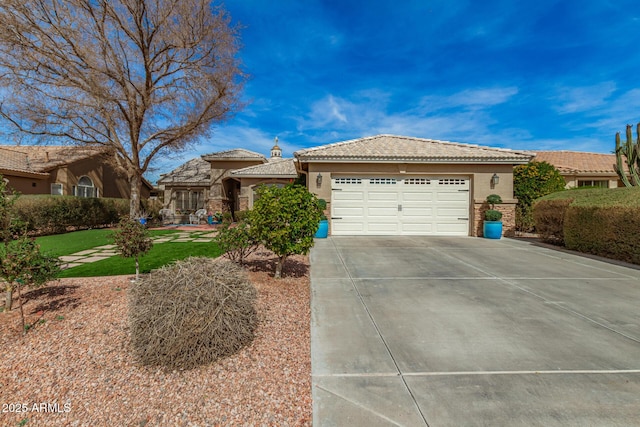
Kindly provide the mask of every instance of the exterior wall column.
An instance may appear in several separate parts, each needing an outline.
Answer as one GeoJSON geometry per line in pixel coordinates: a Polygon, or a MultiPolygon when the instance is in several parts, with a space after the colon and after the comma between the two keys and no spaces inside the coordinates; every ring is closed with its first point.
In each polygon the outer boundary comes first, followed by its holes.
{"type": "MultiPolygon", "coordinates": [[[[503,236],[507,237],[511,237],[515,235],[515,218],[517,199],[511,199],[509,200],[503,200],[503,204],[495,204],[495,210],[500,211],[503,215],[501,220],[503,224],[503,236]]],[[[472,236],[477,237],[483,237],[483,230],[484,212],[490,209],[489,204],[483,199],[474,199],[474,219],[473,223],[472,236]]]]}

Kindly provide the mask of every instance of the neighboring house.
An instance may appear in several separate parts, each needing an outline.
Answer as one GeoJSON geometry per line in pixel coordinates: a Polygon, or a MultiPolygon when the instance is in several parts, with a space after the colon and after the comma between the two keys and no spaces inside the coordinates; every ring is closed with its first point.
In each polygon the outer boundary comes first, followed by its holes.
{"type": "Polygon", "coordinates": [[[490,194],[499,194],[504,203],[496,207],[503,212],[504,233],[509,236],[515,232],[515,200],[513,196],[513,169],[515,165],[528,163],[533,157],[531,153],[426,139],[388,135],[379,135],[301,150],[294,153],[299,172],[306,175],[309,190],[327,201],[330,215],[330,230],[333,235],[451,235],[478,236],[482,234],[483,211],[487,209],[485,198],[490,194]]]}
{"type": "Polygon", "coordinates": [[[243,149],[235,149],[207,154],[191,160],[169,173],[162,176],[158,182],[159,187],[164,189],[165,208],[176,214],[191,213],[199,209],[205,209],[211,212],[233,212],[252,208],[256,188],[261,184],[276,185],[286,185],[298,176],[292,159],[283,159],[277,138],[269,159],[258,153],[243,149]]]}
{"type": "Polygon", "coordinates": [[[557,168],[566,181],[566,188],[583,187],[585,186],[592,187],[615,188],[623,185],[618,176],[615,169],[616,159],[616,154],[610,154],[567,151],[536,151],[534,160],[547,162],[557,168]]]}
{"type": "MultiPolygon", "coordinates": [[[[35,146],[19,145],[0,145],[0,173],[9,181],[9,186],[22,194],[74,195],[81,197],[96,197],[129,198],[130,194],[130,185],[128,179],[114,168],[105,156],[102,149],[94,147],[70,146],[57,146],[39,145],[35,146]]],[[[147,199],[153,186],[147,181],[143,179],[142,197],[147,199]]]]}

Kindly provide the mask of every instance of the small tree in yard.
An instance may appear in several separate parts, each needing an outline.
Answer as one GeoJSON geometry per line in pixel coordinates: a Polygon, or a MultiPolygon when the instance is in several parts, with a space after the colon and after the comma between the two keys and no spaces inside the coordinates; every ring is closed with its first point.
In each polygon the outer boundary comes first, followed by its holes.
{"type": "Polygon", "coordinates": [[[250,254],[254,252],[258,245],[256,240],[249,225],[246,221],[241,221],[236,224],[226,223],[219,229],[214,241],[220,248],[228,259],[238,264],[242,264],[250,254]]]}
{"type": "Polygon", "coordinates": [[[147,253],[152,248],[153,244],[145,227],[138,221],[125,217],[119,222],[119,229],[113,232],[112,237],[115,245],[118,247],[121,256],[128,258],[135,258],[136,278],[137,282],[139,278],[139,257],[147,253]]]}
{"type": "Polygon", "coordinates": [[[12,293],[17,290],[18,299],[20,310],[22,327],[25,334],[27,330],[25,323],[22,298],[22,286],[42,286],[55,277],[59,271],[59,260],[41,253],[39,247],[33,238],[23,235],[17,239],[0,246],[0,276],[6,283],[6,290],[7,294],[6,309],[10,311],[12,304],[12,293]]]}
{"type": "Polygon", "coordinates": [[[283,265],[289,255],[298,254],[307,254],[313,245],[313,239],[322,214],[318,198],[303,187],[295,184],[280,188],[273,186],[261,186],[257,191],[258,197],[249,216],[249,220],[252,231],[257,240],[278,256],[274,277],[280,278],[283,265]]]}
{"type": "Polygon", "coordinates": [[[23,331],[26,332],[22,299],[22,286],[39,286],[44,284],[55,277],[59,271],[59,260],[41,253],[37,244],[22,231],[16,240],[13,236],[19,231],[14,219],[13,205],[19,195],[8,189],[7,183],[2,175],[0,175],[0,237],[2,241],[0,248],[0,277],[4,283],[5,295],[5,310],[10,311],[13,305],[13,293],[17,291],[20,309],[23,331]]]}
{"type": "Polygon", "coordinates": [[[516,208],[516,228],[521,231],[531,231],[534,227],[534,223],[532,213],[532,204],[536,199],[551,193],[564,190],[565,188],[565,181],[558,170],[552,165],[546,162],[538,162],[534,161],[527,164],[518,166],[514,168],[514,194],[518,201],[516,208]]]}

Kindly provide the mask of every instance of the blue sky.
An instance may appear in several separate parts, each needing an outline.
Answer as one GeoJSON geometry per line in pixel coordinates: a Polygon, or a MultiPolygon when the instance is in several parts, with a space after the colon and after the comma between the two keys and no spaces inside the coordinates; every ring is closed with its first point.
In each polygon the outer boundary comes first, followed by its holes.
{"type": "Polygon", "coordinates": [[[245,89],[246,109],[216,128],[212,136],[182,156],[186,160],[200,154],[241,146],[267,155],[276,135],[286,157],[297,149],[361,137],[385,133],[517,149],[574,150],[606,153],[614,150],[614,133],[640,121],[640,13],[636,2],[588,0],[526,1],[402,1],[230,0],[224,3],[234,22],[243,25],[241,59],[250,78],[245,89]]]}
{"type": "Polygon", "coordinates": [[[215,127],[212,135],[173,160],[159,161],[148,177],[155,181],[158,174],[168,172],[182,162],[206,153],[240,147],[267,154],[277,136],[287,158],[297,149],[383,133],[419,137],[516,149],[573,150],[609,153],[614,149],[614,133],[625,130],[625,125],[640,122],[640,10],[636,1],[620,0],[520,0],[397,0],[393,1],[359,0],[226,0],[225,5],[235,24],[241,25],[243,70],[250,76],[243,95],[248,105],[231,119],[215,127]]]}

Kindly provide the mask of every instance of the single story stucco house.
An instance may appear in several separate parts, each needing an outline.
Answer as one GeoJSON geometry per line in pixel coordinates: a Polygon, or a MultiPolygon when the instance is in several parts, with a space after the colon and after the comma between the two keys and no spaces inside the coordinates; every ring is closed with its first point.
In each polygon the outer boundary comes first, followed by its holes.
{"type": "Polygon", "coordinates": [[[496,208],[503,212],[504,234],[514,234],[516,201],[513,196],[513,166],[527,163],[534,157],[533,153],[412,137],[385,135],[378,135],[296,151],[293,159],[283,159],[276,141],[269,159],[259,154],[241,148],[204,155],[163,176],[158,183],[165,192],[165,206],[170,209],[191,211],[202,208],[212,211],[234,211],[252,208],[255,189],[261,184],[285,185],[300,175],[305,175],[308,189],[319,197],[326,200],[331,235],[454,235],[477,236],[482,234],[483,211],[488,208],[484,199],[490,194],[500,194],[504,203],[496,208]]]}
{"type": "MultiPolygon", "coordinates": [[[[0,173],[8,182],[9,187],[25,195],[69,195],[81,197],[103,197],[128,199],[130,195],[130,183],[126,176],[114,166],[104,149],[99,147],[38,145],[0,145],[0,173]]],[[[154,187],[149,181],[143,179],[141,198],[149,198],[154,187]]]]}
{"type": "Polygon", "coordinates": [[[540,162],[544,161],[551,164],[558,170],[565,180],[566,184],[566,188],[585,187],[615,188],[624,186],[618,175],[615,168],[616,162],[616,154],[611,154],[569,151],[563,150],[561,151],[535,151],[536,156],[535,160],[540,162]]]}

